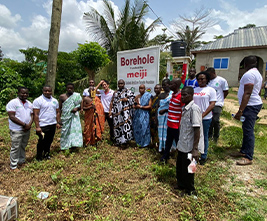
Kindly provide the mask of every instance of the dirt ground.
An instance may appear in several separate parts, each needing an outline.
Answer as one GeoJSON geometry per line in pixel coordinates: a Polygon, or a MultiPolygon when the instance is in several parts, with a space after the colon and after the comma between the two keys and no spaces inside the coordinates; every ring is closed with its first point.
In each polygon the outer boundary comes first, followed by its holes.
{"type": "MultiPolygon", "coordinates": [[[[128,148],[124,150],[108,145],[104,142],[96,149],[91,148],[81,149],[79,153],[65,154],[59,151],[59,134],[58,130],[52,147],[53,153],[53,160],[39,163],[34,160],[36,149],[36,138],[33,130],[27,153],[27,164],[17,173],[9,173],[9,152],[10,142],[7,124],[2,124],[8,119],[0,119],[0,125],[7,134],[0,134],[0,146],[1,150],[0,163],[0,195],[18,196],[21,210],[20,220],[54,220],[58,217],[62,220],[104,220],[96,217],[108,217],[105,220],[180,220],[179,214],[185,213],[192,204],[206,216],[200,218],[187,218],[187,220],[218,220],[223,213],[228,213],[224,208],[220,211],[216,208],[225,203],[227,199],[224,195],[220,195],[213,201],[207,201],[204,195],[200,196],[198,201],[180,197],[172,188],[173,180],[167,182],[156,180],[153,174],[148,168],[165,169],[169,174],[176,161],[171,161],[170,168],[156,166],[159,156],[146,149],[128,148]],[[94,202],[88,201],[92,199],[100,199],[99,204],[104,206],[99,206],[98,210],[89,212],[81,209],[75,210],[74,205],[81,203],[81,208],[87,203],[97,204],[98,201],[94,202]],[[36,195],[42,190],[50,192],[51,196],[48,201],[44,202],[37,200],[36,195]],[[65,200],[63,191],[68,191],[68,195],[74,198],[70,201],[65,200]],[[76,202],[77,196],[81,197],[80,202],[76,202]],[[97,193],[91,188],[100,189],[97,193]],[[88,185],[93,191],[88,192],[88,185]],[[87,193],[94,193],[88,198],[87,193]],[[98,194],[102,194],[102,197],[97,198],[98,194]],[[130,218],[125,215],[132,214],[130,218]],[[57,202],[57,197],[62,200],[57,202]],[[53,204],[54,200],[58,203],[53,204]],[[75,188],[71,189],[73,184],[75,188]],[[118,214],[117,216],[109,214],[118,214]]],[[[267,197],[267,189],[255,186],[255,180],[266,180],[266,172],[262,168],[267,157],[261,156],[255,149],[255,159],[253,165],[242,167],[236,165],[236,159],[229,156],[217,163],[223,168],[227,167],[230,174],[225,185],[216,184],[217,190],[223,189],[240,193],[245,196],[259,197],[267,197]],[[236,180],[240,181],[240,185],[236,185],[236,180]],[[235,180],[233,184],[231,177],[235,180]]],[[[224,109],[232,113],[236,113],[238,109],[238,101],[228,98],[225,102],[224,109]]],[[[204,168],[198,168],[198,177],[205,180],[209,170],[214,166],[210,161],[204,168]]],[[[224,123],[223,127],[232,126],[242,126],[238,121],[220,118],[224,123]]],[[[262,109],[259,115],[261,124],[267,124],[267,109],[262,109]]],[[[223,147],[220,139],[217,146],[223,147]]],[[[232,97],[237,96],[231,93],[232,97]]]]}
{"type": "MultiPolygon", "coordinates": [[[[227,98],[226,97],[224,104],[224,110],[226,110],[226,111],[234,114],[238,111],[239,105],[238,101],[236,100],[231,99],[227,98]]],[[[258,115],[260,117],[260,121],[259,119],[258,123],[263,125],[267,125],[267,109],[262,109],[258,115]]],[[[263,103],[266,104],[267,104],[267,100],[263,100],[263,103]]]]}
{"type": "MultiPolygon", "coordinates": [[[[236,178],[245,184],[244,186],[239,188],[237,187],[235,188],[237,192],[241,192],[239,191],[245,192],[249,195],[254,196],[258,196],[263,195],[267,196],[267,191],[263,189],[252,188],[252,184],[254,179],[262,179],[266,178],[266,173],[263,173],[260,169],[258,165],[258,164],[253,163],[255,164],[249,166],[243,167],[237,166],[234,158],[230,158],[232,161],[232,165],[230,169],[230,172],[236,176],[236,178]]],[[[231,113],[235,113],[238,111],[239,105],[238,101],[230,98],[226,98],[224,104],[224,110],[231,113]]],[[[257,124],[267,125],[267,109],[262,109],[258,115],[260,119],[257,124]]],[[[238,124],[235,119],[230,120],[221,118],[221,122],[222,120],[226,126],[237,126],[241,127],[241,124],[238,124]]],[[[263,100],[263,103],[267,104],[267,100],[263,100]]],[[[228,182],[229,185],[232,182],[228,182]]],[[[233,95],[231,96],[235,96],[237,95],[233,95]]],[[[225,188],[229,188],[229,186],[227,187],[225,188]]]]}

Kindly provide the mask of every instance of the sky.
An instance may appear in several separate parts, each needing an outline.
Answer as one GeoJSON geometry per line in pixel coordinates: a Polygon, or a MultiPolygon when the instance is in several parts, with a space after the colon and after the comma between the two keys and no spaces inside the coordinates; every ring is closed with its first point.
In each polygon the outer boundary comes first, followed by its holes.
{"type": "MultiPolygon", "coordinates": [[[[267,25],[267,18],[266,14],[267,8],[267,0],[254,1],[244,0],[150,0],[147,1],[151,9],[145,19],[145,23],[148,25],[159,16],[163,24],[159,25],[150,37],[152,38],[159,34],[163,33],[162,28],[167,28],[166,34],[170,35],[175,34],[173,23],[181,14],[189,17],[193,15],[194,11],[202,8],[210,9],[210,18],[217,22],[216,25],[208,29],[206,33],[202,38],[203,41],[209,41],[213,39],[214,35],[226,35],[243,26],[250,24],[254,24],[257,26],[263,26],[267,25]]],[[[37,47],[46,50],[48,49],[50,27],[52,7],[52,0],[0,0],[0,45],[4,54],[4,58],[10,58],[16,60],[21,61],[25,58],[19,51],[19,49],[26,49],[29,47],[37,47]]],[[[77,49],[77,43],[83,43],[92,41],[88,35],[85,24],[83,20],[83,13],[88,12],[91,6],[101,12],[102,8],[102,0],[63,0],[63,6],[60,37],[59,50],[69,52],[77,49]]],[[[124,0],[111,0],[116,12],[124,6],[124,0]]]]}

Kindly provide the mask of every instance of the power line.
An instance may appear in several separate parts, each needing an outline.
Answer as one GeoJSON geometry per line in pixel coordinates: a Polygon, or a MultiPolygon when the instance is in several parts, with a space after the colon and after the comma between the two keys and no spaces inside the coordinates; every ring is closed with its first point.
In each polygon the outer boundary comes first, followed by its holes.
{"type": "Polygon", "coordinates": [[[152,12],[156,17],[158,20],[159,18],[160,23],[171,33],[171,35],[173,35],[173,37],[177,37],[177,35],[175,34],[173,34],[174,33],[170,30],[169,29],[162,21],[161,19],[154,11],[147,2],[147,1],[144,0],[144,3],[147,4],[147,5],[152,12]]]}

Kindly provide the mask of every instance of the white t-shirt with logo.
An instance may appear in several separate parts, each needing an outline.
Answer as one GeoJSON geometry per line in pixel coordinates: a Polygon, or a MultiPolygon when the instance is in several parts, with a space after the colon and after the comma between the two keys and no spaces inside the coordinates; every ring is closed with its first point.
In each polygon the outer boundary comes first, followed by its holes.
{"type": "Polygon", "coordinates": [[[105,113],[109,113],[110,103],[113,96],[114,91],[111,89],[110,88],[108,93],[105,93],[105,90],[99,90],[101,97],[101,102],[103,106],[104,110],[105,113]]]}
{"type": "Polygon", "coordinates": [[[241,104],[242,99],[244,92],[244,86],[247,84],[251,84],[255,85],[253,87],[252,93],[248,102],[247,106],[253,106],[262,104],[262,101],[260,96],[259,95],[260,89],[261,91],[262,81],[262,77],[260,73],[257,69],[258,68],[253,68],[249,70],[241,77],[240,84],[238,92],[238,96],[239,104],[241,104]]]}
{"type": "MultiPolygon", "coordinates": [[[[216,92],[214,89],[208,86],[204,87],[198,87],[194,88],[194,94],[193,99],[195,103],[196,104],[200,107],[201,113],[204,113],[212,101],[217,101],[216,92]]],[[[204,117],[203,120],[207,119],[211,119],[212,117],[212,111],[204,117]]]]}
{"type": "MultiPolygon", "coordinates": [[[[31,121],[31,114],[33,113],[33,109],[32,104],[30,101],[26,100],[26,103],[23,104],[19,98],[14,98],[16,99],[12,99],[7,105],[6,108],[7,112],[15,112],[15,117],[19,119],[21,121],[27,124],[31,121]]],[[[9,119],[8,118],[9,124],[9,126],[10,130],[17,131],[22,131],[23,129],[23,127],[22,126],[15,123],[9,119]]]]}
{"type": "Polygon", "coordinates": [[[211,80],[210,81],[208,85],[209,86],[215,89],[217,97],[217,101],[215,105],[216,106],[220,106],[221,108],[224,104],[224,91],[228,91],[229,89],[229,87],[227,81],[223,78],[219,76],[217,76],[217,77],[211,80]]]}
{"type": "Polygon", "coordinates": [[[59,107],[58,101],[55,98],[51,97],[50,99],[46,97],[43,95],[41,95],[33,101],[33,109],[38,109],[40,110],[39,115],[39,123],[40,127],[42,127],[55,124],[57,123],[56,116],[56,109],[60,108],[59,107]]]}

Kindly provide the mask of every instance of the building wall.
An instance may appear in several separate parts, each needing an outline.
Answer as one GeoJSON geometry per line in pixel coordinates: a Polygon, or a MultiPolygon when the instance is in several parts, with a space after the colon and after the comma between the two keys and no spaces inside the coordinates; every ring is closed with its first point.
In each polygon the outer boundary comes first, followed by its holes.
{"type": "Polygon", "coordinates": [[[253,55],[260,57],[263,61],[263,64],[260,60],[259,64],[260,70],[259,70],[263,77],[263,79],[265,79],[267,56],[267,49],[255,49],[251,50],[247,50],[231,51],[226,51],[202,53],[196,54],[196,69],[197,73],[201,71],[201,66],[209,67],[213,67],[213,58],[229,57],[229,62],[228,69],[226,70],[216,70],[217,75],[224,77],[227,80],[230,87],[237,86],[238,86],[238,77],[239,73],[240,63],[246,56],[253,55]]]}

